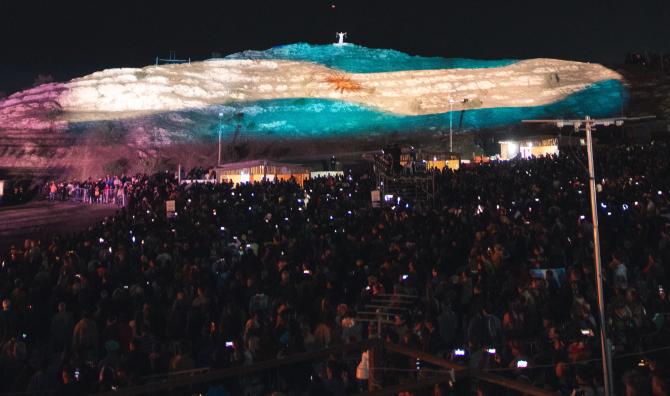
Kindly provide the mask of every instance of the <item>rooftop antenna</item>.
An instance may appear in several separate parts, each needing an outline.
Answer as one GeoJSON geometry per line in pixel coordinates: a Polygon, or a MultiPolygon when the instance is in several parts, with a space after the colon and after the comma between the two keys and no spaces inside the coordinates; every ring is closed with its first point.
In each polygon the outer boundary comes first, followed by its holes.
{"type": "Polygon", "coordinates": [[[335,45],[343,45],[345,44],[344,40],[347,36],[347,32],[337,32],[336,35],[336,39],[337,37],[338,41],[335,45]]]}
{"type": "Polygon", "coordinates": [[[603,279],[601,263],[596,191],[593,153],[592,132],[595,126],[623,125],[624,121],[634,121],[654,118],[653,116],[637,117],[625,117],[602,119],[593,119],[586,115],[585,119],[554,119],[522,120],[523,123],[530,123],[553,124],[560,128],[571,126],[577,131],[585,131],[586,136],[591,212],[592,218],[594,249],[594,262],[595,266],[599,317],[600,325],[600,335],[603,377],[605,396],[614,396],[613,378],[610,343],[607,337],[607,325],[605,317],[605,306],[603,288],[603,279]]]}

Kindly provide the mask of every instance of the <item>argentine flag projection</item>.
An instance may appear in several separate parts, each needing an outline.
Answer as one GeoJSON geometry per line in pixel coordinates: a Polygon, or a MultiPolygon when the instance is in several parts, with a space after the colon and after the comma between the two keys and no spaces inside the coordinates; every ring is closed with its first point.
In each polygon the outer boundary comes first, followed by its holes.
{"type": "MultiPolygon", "coordinates": [[[[627,99],[627,91],[619,74],[600,65],[552,59],[506,60],[478,60],[412,56],[398,51],[368,48],[351,44],[339,45],[292,44],[261,51],[246,51],[221,58],[192,63],[103,70],[59,85],[47,93],[58,110],[57,121],[77,125],[90,125],[95,122],[146,120],[167,130],[175,127],[184,138],[215,138],[220,127],[224,133],[243,132],[247,139],[312,139],[377,135],[393,132],[407,133],[449,130],[450,112],[454,112],[454,126],[461,130],[506,126],[527,118],[578,117],[586,114],[599,117],[619,114],[627,99]]],[[[5,117],[5,123],[11,123],[13,119],[5,117]]]]}

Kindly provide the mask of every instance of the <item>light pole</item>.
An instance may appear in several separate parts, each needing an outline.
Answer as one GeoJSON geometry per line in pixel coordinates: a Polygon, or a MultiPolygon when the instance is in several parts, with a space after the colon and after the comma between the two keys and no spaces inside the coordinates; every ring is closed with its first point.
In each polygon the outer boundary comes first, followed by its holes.
{"type": "Polygon", "coordinates": [[[218,133],[218,155],[217,166],[220,166],[221,162],[221,143],[222,123],[223,113],[221,112],[217,115],[219,116],[218,133]]]}
{"type": "Polygon", "coordinates": [[[449,101],[450,108],[449,127],[449,143],[450,153],[453,153],[453,124],[452,120],[453,114],[453,106],[454,100],[450,96],[449,101]]]}
{"type": "MultiPolygon", "coordinates": [[[[450,144],[449,149],[450,147],[450,153],[453,153],[453,104],[456,103],[452,97],[449,97],[449,104],[450,108],[449,115],[450,113],[449,122],[449,140],[450,144]]],[[[463,106],[462,110],[466,109],[464,108],[465,104],[468,102],[468,98],[463,98],[461,102],[463,106]]]]}
{"type": "Polygon", "coordinates": [[[554,120],[523,120],[522,123],[538,123],[553,124],[560,128],[567,126],[573,126],[576,131],[580,131],[583,126],[586,136],[590,197],[593,230],[594,252],[593,251],[596,276],[596,280],[600,328],[600,337],[603,377],[605,396],[614,396],[613,383],[613,376],[610,345],[607,336],[604,295],[603,290],[603,277],[601,263],[598,221],[596,190],[594,168],[592,136],[593,127],[597,125],[608,126],[612,125],[621,126],[626,121],[654,118],[652,117],[641,117],[629,118],[623,117],[607,119],[592,119],[587,115],[585,119],[567,120],[558,119],[554,120]]]}

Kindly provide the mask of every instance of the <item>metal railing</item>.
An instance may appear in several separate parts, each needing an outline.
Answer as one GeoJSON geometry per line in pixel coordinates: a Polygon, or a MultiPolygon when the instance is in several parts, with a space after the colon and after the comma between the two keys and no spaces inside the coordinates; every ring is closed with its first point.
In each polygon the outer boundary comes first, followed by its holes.
{"type": "Polygon", "coordinates": [[[464,366],[432,354],[404,346],[381,341],[377,339],[369,339],[353,343],[336,346],[317,351],[300,353],[249,365],[214,370],[207,368],[169,374],[162,378],[158,378],[145,384],[121,389],[114,392],[105,392],[100,394],[114,396],[126,396],[150,394],[159,392],[181,394],[189,390],[198,392],[210,385],[219,384],[226,379],[233,379],[294,366],[306,362],[327,359],[332,356],[346,357],[348,353],[369,351],[369,387],[360,394],[371,395],[395,395],[401,391],[428,389],[436,384],[461,382],[463,386],[469,387],[476,383],[483,383],[498,390],[495,394],[506,394],[510,393],[538,396],[556,396],[557,392],[544,389],[507,377],[478,370],[471,370],[464,366]],[[398,368],[384,367],[384,355],[393,353],[422,362],[436,368],[436,370],[426,370],[434,375],[426,376],[416,376],[408,382],[400,383],[394,381],[385,384],[383,371],[397,372],[398,368]]]}

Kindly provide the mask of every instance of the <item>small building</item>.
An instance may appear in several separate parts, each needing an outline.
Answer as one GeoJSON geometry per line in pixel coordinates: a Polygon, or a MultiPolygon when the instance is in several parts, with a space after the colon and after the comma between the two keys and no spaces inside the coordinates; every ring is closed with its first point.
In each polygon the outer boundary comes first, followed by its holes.
{"type": "Polygon", "coordinates": [[[313,179],[317,178],[338,177],[344,177],[344,171],[339,170],[341,171],[314,171],[310,172],[310,177],[313,179]]]}
{"type": "Polygon", "coordinates": [[[575,137],[563,136],[533,136],[524,138],[500,140],[500,160],[509,160],[517,157],[524,158],[537,157],[542,156],[559,154],[561,148],[567,147],[570,145],[577,147],[584,144],[584,140],[575,137]]]}
{"type": "Polygon", "coordinates": [[[460,154],[456,153],[424,151],[424,150],[415,151],[411,149],[403,149],[400,158],[400,164],[403,168],[407,166],[413,161],[425,164],[425,169],[436,169],[441,170],[445,168],[445,167],[456,171],[459,167],[461,162],[460,154]]]}
{"type": "Polygon", "coordinates": [[[288,180],[294,178],[298,184],[302,186],[305,180],[310,178],[310,171],[301,165],[262,160],[247,161],[225,164],[216,167],[217,180],[220,182],[231,182],[235,184],[277,180],[282,181],[288,180]]]}
{"type": "Polygon", "coordinates": [[[439,170],[446,168],[453,170],[459,170],[461,162],[460,154],[456,153],[450,153],[425,153],[424,157],[426,158],[428,170],[429,169],[435,168],[439,170]]]}

